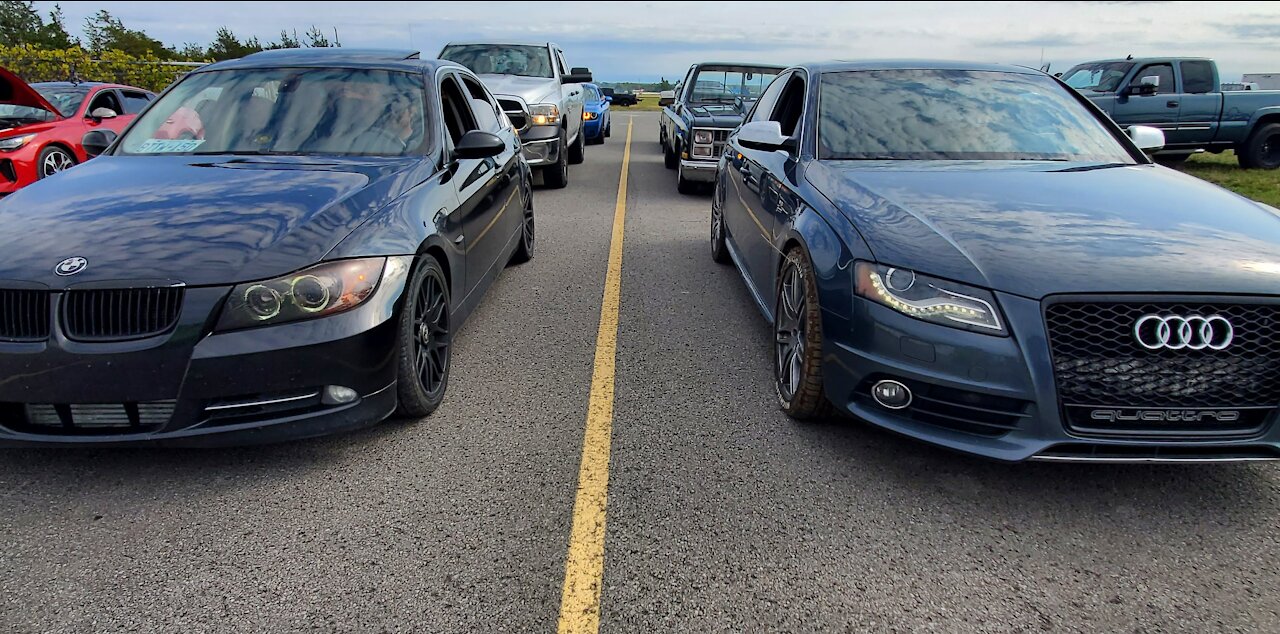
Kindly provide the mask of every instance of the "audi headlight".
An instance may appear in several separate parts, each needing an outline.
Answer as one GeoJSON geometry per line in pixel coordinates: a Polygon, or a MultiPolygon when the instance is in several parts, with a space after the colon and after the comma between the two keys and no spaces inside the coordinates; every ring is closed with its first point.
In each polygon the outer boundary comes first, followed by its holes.
{"type": "Polygon", "coordinates": [[[35,133],[1,139],[0,140],[0,151],[11,151],[16,150],[24,146],[36,137],[35,133]]]}
{"type": "Polygon", "coordinates": [[[270,280],[237,285],[232,291],[218,323],[217,330],[222,331],[283,323],[331,315],[352,309],[367,300],[373,293],[383,274],[386,258],[369,258],[337,261],[318,265],[293,274],[270,280]]]}
{"type": "Polygon", "coordinates": [[[713,141],[713,135],[711,131],[705,130],[696,130],[694,133],[694,144],[711,144],[713,141]]]}
{"type": "Polygon", "coordinates": [[[890,267],[868,262],[857,262],[855,268],[855,288],[858,295],[886,306],[913,318],[962,329],[996,335],[1007,334],[999,315],[994,296],[988,291],[923,275],[907,269],[890,267]]]}
{"type": "Polygon", "coordinates": [[[558,124],[560,114],[556,104],[536,104],[530,107],[530,113],[532,117],[533,125],[554,125],[558,124]]]}

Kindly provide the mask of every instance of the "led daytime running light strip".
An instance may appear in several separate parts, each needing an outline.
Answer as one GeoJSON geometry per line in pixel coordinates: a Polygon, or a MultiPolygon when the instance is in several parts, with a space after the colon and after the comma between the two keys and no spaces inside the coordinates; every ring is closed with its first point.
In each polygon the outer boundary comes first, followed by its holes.
{"type": "Polygon", "coordinates": [[[954,298],[972,301],[987,306],[988,310],[979,310],[942,298],[923,300],[907,300],[900,298],[887,288],[878,272],[870,271],[871,282],[880,298],[886,305],[907,315],[923,317],[936,315],[962,323],[994,330],[1002,330],[999,319],[988,303],[980,299],[967,296],[933,286],[931,288],[954,298]],[[979,320],[988,316],[995,324],[979,320]]]}

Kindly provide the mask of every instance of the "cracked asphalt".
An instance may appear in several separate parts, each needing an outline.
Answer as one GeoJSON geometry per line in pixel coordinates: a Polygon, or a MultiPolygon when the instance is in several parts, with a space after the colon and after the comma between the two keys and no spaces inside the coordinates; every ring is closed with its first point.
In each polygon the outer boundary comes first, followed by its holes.
{"type": "MultiPolygon", "coordinates": [[[[950,454],[847,420],[798,425],[778,411],[770,382],[769,331],[735,270],[712,263],[708,246],[710,197],[676,194],[674,173],[662,168],[655,113],[636,113],[634,120],[623,259],[600,628],[602,632],[1098,631],[1137,632],[1280,631],[1280,473],[1275,465],[1179,466],[1001,465],[950,454]]],[[[419,422],[394,421],[357,433],[289,444],[211,451],[140,450],[0,451],[0,632],[546,632],[556,630],[626,123],[631,115],[619,107],[608,144],[587,147],[587,163],[572,167],[569,188],[535,192],[539,242],[533,262],[507,269],[457,337],[449,392],[439,412],[419,422]]]]}

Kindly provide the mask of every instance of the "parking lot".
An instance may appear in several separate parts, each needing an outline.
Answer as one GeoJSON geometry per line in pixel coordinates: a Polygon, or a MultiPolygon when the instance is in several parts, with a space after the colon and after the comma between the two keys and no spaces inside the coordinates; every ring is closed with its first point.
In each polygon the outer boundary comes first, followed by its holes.
{"type": "Polygon", "coordinates": [[[211,451],[137,450],[3,451],[0,458],[0,632],[374,631],[547,632],[561,624],[562,595],[597,356],[597,343],[628,125],[632,125],[612,382],[611,436],[606,437],[608,499],[599,631],[1183,631],[1280,629],[1280,477],[1274,465],[1169,466],[1003,465],[946,453],[850,421],[797,424],[779,412],[771,383],[770,332],[735,270],[712,263],[708,248],[710,195],[679,195],[657,143],[657,114],[618,110],[608,144],[588,147],[586,164],[572,167],[568,188],[535,192],[539,245],[533,262],[507,269],[457,337],[451,386],[441,409],[421,422],[394,421],[357,433],[289,444],[211,451]]]}

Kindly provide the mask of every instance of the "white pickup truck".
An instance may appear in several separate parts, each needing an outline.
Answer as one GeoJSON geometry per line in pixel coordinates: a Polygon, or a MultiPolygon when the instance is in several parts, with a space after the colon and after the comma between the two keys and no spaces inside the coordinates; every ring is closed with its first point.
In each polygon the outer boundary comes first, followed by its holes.
{"type": "Polygon", "coordinates": [[[588,68],[568,68],[562,50],[553,43],[526,44],[481,42],[450,42],[442,50],[438,58],[459,63],[476,73],[494,95],[520,134],[524,155],[530,166],[543,174],[544,184],[555,189],[568,184],[568,165],[584,161],[585,144],[583,121],[584,91],[581,84],[593,81],[588,68]]]}

